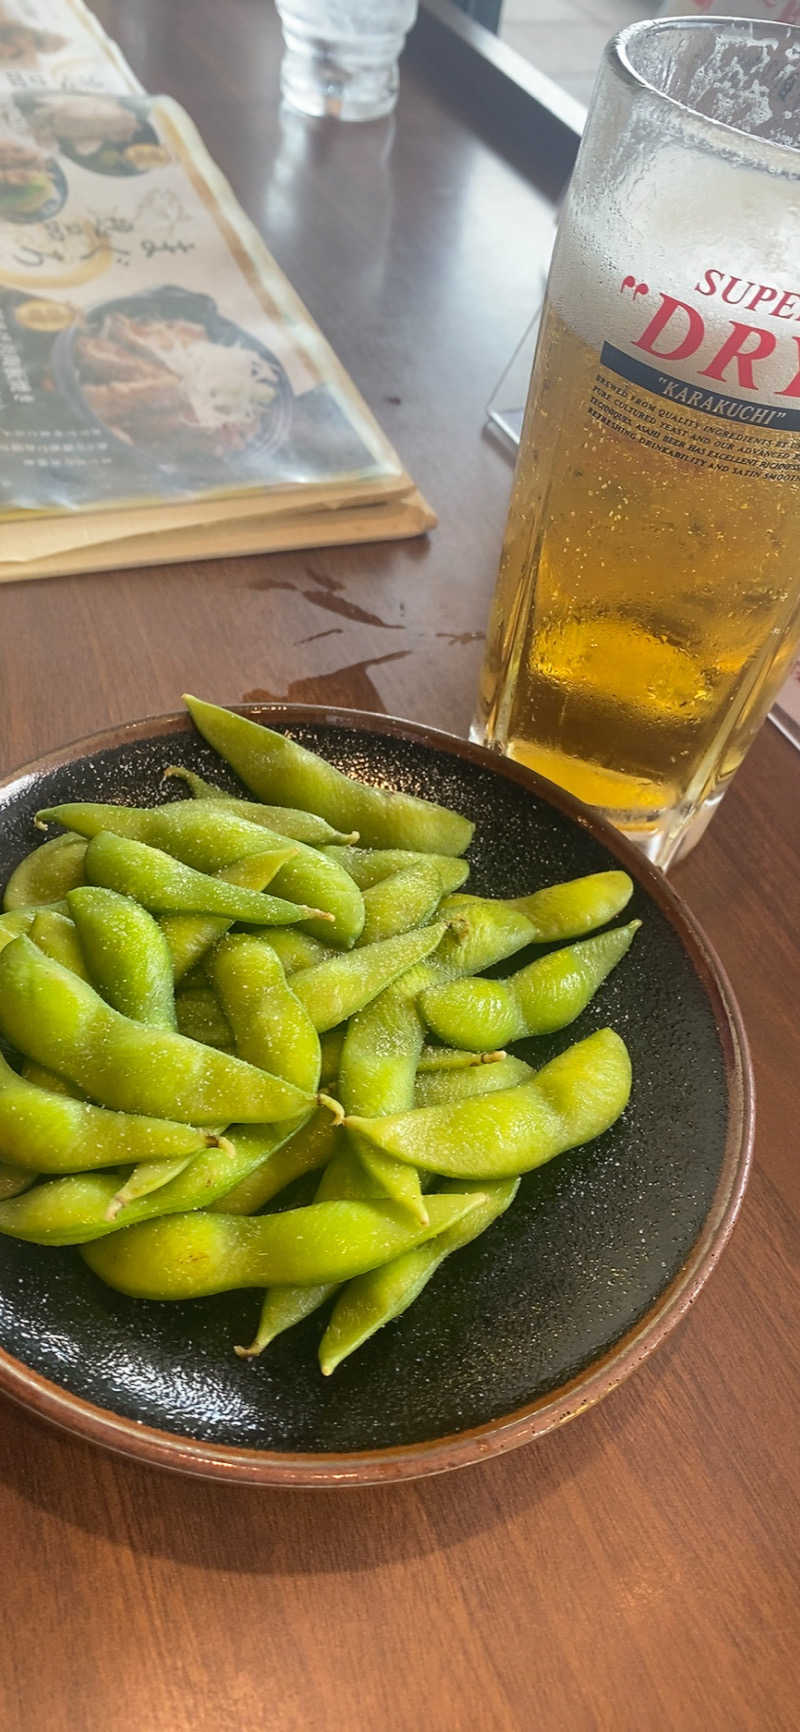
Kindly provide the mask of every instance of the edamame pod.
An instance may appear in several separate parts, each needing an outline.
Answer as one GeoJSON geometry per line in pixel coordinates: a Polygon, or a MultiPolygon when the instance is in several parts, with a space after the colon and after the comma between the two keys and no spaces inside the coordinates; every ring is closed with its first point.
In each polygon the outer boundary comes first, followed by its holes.
{"type": "Polygon", "coordinates": [[[532,1169],[556,1155],[599,1136],[614,1123],[626,1106],[630,1094],[631,1070],[627,1049],[618,1034],[605,1028],[569,1048],[541,1070],[533,1080],[512,1089],[446,1105],[421,1108],[398,1116],[367,1119],[356,1117],[344,1121],[380,1149],[425,1170],[450,1176],[489,1180],[510,1176],[532,1169]]]}
{"type": "Polygon", "coordinates": [[[431,1198],[431,1222],[425,1228],[402,1210],[388,1203],[330,1202],[256,1218],[200,1212],[146,1222],[87,1247],[82,1253],[90,1268],[111,1286],[134,1297],[183,1300],[241,1288],[279,1284],[315,1285],[321,1282],[340,1282],[375,1266],[441,1232],[481,1204],[482,1193],[431,1198]]]}
{"type": "MultiPolygon", "coordinates": [[[[176,1019],[171,959],[164,935],[154,918],[138,903],[109,889],[87,884],[68,894],[68,902],[80,939],[80,947],[89,964],[89,978],[107,1004],[125,1016],[152,1027],[176,1029],[176,1019]]],[[[158,1191],[184,1170],[192,1156],[137,1162],[117,1191],[107,1211],[109,1221],[136,1200],[158,1191]]]]}
{"type": "MultiPolygon", "coordinates": [[[[319,1282],[315,1284],[282,1284],[269,1287],[264,1295],[256,1334],[248,1347],[238,1346],[234,1349],[240,1357],[257,1357],[271,1341],[309,1316],[327,1301],[336,1290],[337,1282],[319,1282]]],[[[326,1164],[314,1198],[315,1203],[366,1201],[385,1201],[385,1194],[381,1185],[361,1163],[355,1149],[342,1131],[337,1127],[337,1147],[332,1159],[326,1164]]]]}
{"type": "Polygon", "coordinates": [[[70,890],[83,882],[83,860],[86,848],[85,838],[73,833],[68,832],[44,843],[25,857],[15,869],[8,881],[3,898],[3,909],[11,910],[32,904],[42,905],[61,900],[70,890]]]}
{"type": "MultiPolygon", "coordinates": [[[[159,917],[158,922],[168,945],[174,982],[178,984],[235,922],[228,917],[188,914],[166,914],[159,917]]],[[[294,853],[293,845],[286,846],[243,858],[213,874],[227,883],[256,892],[265,890],[282,866],[294,853]]],[[[293,928],[277,928],[278,932],[290,932],[293,928]]],[[[316,941],[299,934],[310,945],[316,941]]]]}
{"type": "Polygon", "coordinates": [[[164,778],[179,778],[187,784],[194,799],[212,801],[232,807],[242,818],[314,847],[330,844],[352,844],[358,839],[355,832],[345,833],[335,829],[322,818],[313,813],[287,807],[260,804],[230,793],[208,782],[190,769],[179,766],[169,766],[164,772],[164,778]]]}
{"type": "Polygon", "coordinates": [[[430,987],[479,973],[530,945],[579,935],[610,919],[628,901],[632,886],[627,874],[613,871],[546,888],[526,898],[502,900],[457,893],[443,899],[438,914],[448,922],[448,929],[435,953],[423,965],[406,976],[403,989],[416,997],[430,987]]]}
{"type": "MultiPolygon", "coordinates": [[[[339,1069],[339,1088],[346,1109],[373,1113],[402,1110],[412,1104],[416,1061],[422,1042],[422,1026],[413,1004],[388,989],[351,1020],[344,1034],[339,1069]]],[[[416,1170],[352,1137],[348,1146],[338,1129],[339,1150],[327,1164],[314,1201],[391,1199],[425,1225],[430,1218],[416,1170]]],[[[314,1286],[284,1285],[269,1288],[264,1297],[256,1334],[249,1346],[235,1348],[241,1357],[257,1357],[272,1340],[307,1317],[328,1300],[336,1286],[320,1282],[314,1286]]]]}
{"type": "Polygon", "coordinates": [[[307,1010],[318,1033],[324,1033],[360,1010],[386,987],[434,950],[445,932],[445,925],[440,922],[420,931],[404,934],[352,951],[346,956],[337,955],[326,961],[292,974],[292,989],[307,1010]]]}
{"type": "Polygon", "coordinates": [[[476,1050],[490,1041],[501,1045],[530,1036],[555,1032],[571,1023],[584,1010],[604,980],[626,954],[641,923],[636,920],[548,954],[503,980],[470,977],[429,989],[420,996],[420,1009],[431,1030],[440,1040],[476,1050]]]}
{"type": "Polygon", "coordinates": [[[72,919],[46,907],[38,912],[30,928],[30,938],[45,955],[85,980],[89,978],[85,959],[77,930],[72,919]]]}
{"type": "Polygon", "coordinates": [[[145,1197],[152,1197],[155,1192],[161,1190],[187,1169],[192,1157],[167,1161],[139,1163],[116,1191],[106,1211],[106,1219],[115,1222],[122,1211],[126,1211],[124,1226],[130,1222],[131,1217],[128,1212],[131,1204],[145,1197]]]}
{"type": "Polygon", "coordinates": [[[627,904],[633,892],[633,883],[628,874],[620,870],[611,870],[544,887],[528,895],[507,900],[506,906],[525,914],[538,929],[539,942],[577,938],[598,928],[616,916],[627,904]]]}
{"type": "Polygon", "coordinates": [[[248,934],[234,934],[223,939],[214,951],[212,967],[214,983],[224,1013],[232,1029],[239,1057],[266,1070],[311,1093],[319,1087],[321,1060],[319,1037],[308,1012],[287,984],[281,965],[276,955],[248,934]]]}
{"type": "Polygon", "coordinates": [[[87,883],[107,888],[132,899],[154,913],[188,913],[200,915],[216,915],[257,925],[292,924],[311,914],[318,917],[320,912],[262,893],[248,890],[187,866],[164,851],[102,830],[89,841],[84,862],[87,883]]]}
{"type": "Polygon", "coordinates": [[[422,1073],[465,1069],[487,1064],[494,1064],[508,1057],[504,1050],[476,1051],[430,1044],[422,1046],[417,1069],[422,1073]]]}
{"type": "MultiPolygon", "coordinates": [[[[499,933],[505,928],[510,939],[515,929],[514,916],[519,918],[524,943],[542,943],[582,937],[604,925],[622,911],[632,896],[633,884],[628,874],[618,870],[610,870],[543,887],[525,896],[505,899],[484,899],[462,892],[455,893],[443,904],[441,912],[454,922],[457,931],[458,923],[464,920],[466,933],[471,933],[476,956],[487,954],[486,946],[490,944],[493,923],[499,933]]],[[[476,961],[469,972],[476,973],[490,965],[489,961],[476,961]]],[[[503,960],[500,956],[493,955],[491,961],[503,960]]],[[[514,953],[506,949],[505,956],[514,953]]]]}
{"type": "Polygon", "coordinates": [[[453,888],[453,881],[463,880],[462,861],[446,861],[445,866],[455,866],[456,874],[443,870],[434,861],[428,862],[423,855],[418,863],[384,879],[364,891],[365,923],[358,943],[363,946],[422,926],[434,915],[444,895],[453,888]]]}
{"type": "Polygon", "coordinates": [[[239,1127],[235,1128],[236,1143],[220,1138],[217,1146],[196,1155],[180,1173],[155,1193],[132,1199],[122,1214],[116,1207],[120,1186],[119,1176],[103,1172],[74,1174],[40,1184],[24,1199],[0,1206],[0,1232],[29,1242],[56,1245],[85,1243],[157,1217],[207,1208],[214,1200],[264,1162],[298,1126],[260,1126],[242,1134],[239,1127]]]}
{"type": "Polygon", "coordinates": [[[43,1088],[17,1074],[0,1058],[0,1158],[35,1172],[64,1173],[164,1159],[188,1157],[220,1141],[216,1134],[182,1123],[130,1113],[120,1113],[43,1088]]]}
{"type": "MultiPolygon", "coordinates": [[[[121,1014],[154,1027],[176,1028],[172,965],[167,942],[157,922],[139,903],[112,890],[92,885],[85,885],[69,892],[67,899],[91,982],[104,1000],[121,1014]]],[[[35,927],[31,935],[36,942],[35,927]]]]}
{"type": "Polygon", "coordinates": [[[293,740],[233,712],[186,695],[184,700],[199,731],[230,765],[257,797],[282,805],[301,806],[332,822],[358,831],[363,844],[373,847],[406,847],[423,852],[461,855],[470,844],[474,827],[470,821],[445,808],[410,795],[378,789],[351,778],[293,740]]]}
{"type": "Polygon", "coordinates": [[[110,1008],[89,985],[48,959],[24,936],[17,938],[0,953],[0,1031],[18,1051],[75,1082],[99,1104],[122,1111],[204,1125],[237,1122],[273,1122],[296,1116],[312,1103],[300,1090],[234,1058],[167,1030],[153,1029],[129,1020],[110,1008]]]}
{"type": "Polygon", "coordinates": [[[441,966],[457,966],[460,973],[478,973],[528,944],[578,938],[607,923],[625,907],[634,889],[628,873],[612,870],[545,887],[525,897],[506,899],[478,898],[460,891],[444,900],[440,911],[455,927],[441,953],[441,966]],[[462,967],[469,956],[470,967],[462,967]]]}
{"type": "MultiPolygon", "coordinates": [[[[332,1159],[343,1137],[340,1126],[327,1108],[321,1107],[292,1134],[271,1148],[268,1143],[260,1161],[254,1161],[250,1169],[208,1206],[213,1210],[230,1214],[252,1215],[296,1179],[326,1166],[332,1159]]],[[[234,1140],[237,1159],[248,1148],[257,1149],[257,1129],[234,1127],[230,1134],[234,1140]]],[[[263,1132],[270,1131],[274,1144],[276,1127],[262,1127],[262,1151],[264,1147],[263,1132]]]]}
{"type": "MultiPolygon", "coordinates": [[[[58,822],[90,838],[103,830],[158,848],[200,872],[215,873],[239,859],[285,845],[287,838],[239,817],[233,808],[211,801],[207,808],[194,801],[181,801],[149,809],[91,802],[68,803],[39,811],[36,823],[58,822]]],[[[324,942],[347,949],[360,935],[364,918],[363,897],[351,877],[322,851],[295,841],[292,857],[275,877],[274,888],[283,897],[297,903],[317,907],[334,916],[333,923],[314,916],[303,922],[304,929],[324,942]]]]}
{"type": "Polygon", "coordinates": [[[29,934],[37,917],[41,913],[56,912],[68,917],[68,906],[65,900],[55,904],[31,905],[10,910],[0,916],[0,951],[16,937],[29,934]]]}
{"type": "Polygon", "coordinates": [[[233,1053],[236,1045],[232,1029],[222,1009],[216,992],[212,986],[185,986],[176,993],[175,1004],[178,1031],[186,1037],[219,1050],[233,1053]]]}
{"type": "MultiPolygon", "coordinates": [[[[413,1106],[416,1069],[423,1042],[422,1024],[414,1004],[388,988],[350,1021],[343,1043],[338,1080],[339,1095],[346,1113],[370,1116],[402,1112],[413,1106]]],[[[378,1192],[409,1208],[423,1223],[429,1218],[416,1169],[375,1149],[352,1132],[352,1140],[360,1162],[378,1192]]]]}
{"type": "Polygon", "coordinates": [[[5,1162],[0,1162],[0,1201],[13,1198],[28,1190],[35,1182],[37,1174],[5,1162]]]}
{"type": "MultiPolygon", "coordinates": [[[[424,1038],[415,1006],[391,997],[390,988],[354,1018],[346,1030],[339,1072],[344,1104],[363,1112],[379,1112],[385,1106],[396,1110],[412,1103],[417,1054],[424,1038]]],[[[358,1148],[340,1148],[337,1158],[328,1161],[317,1192],[317,1202],[346,1199],[388,1199],[407,1208],[418,1220],[428,1224],[428,1214],[415,1170],[364,1145],[364,1158],[358,1148]]],[[[270,1287],[263,1298],[256,1336],[249,1346],[235,1349],[244,1359],[259,1353],[276,1336],[305,1318],[329,1297],[331,1287],[319,1282],[315,1287],[270,1287]]]]}
{"type": "Polygon", "coordinates": [[[27,1081],[48,1092],[59,1094],[75,1099],[85,1098],[80,1090],[66,1079],[26,1058],[21,1066],[19,1074],[27,1081]]]}
{"type": "Polygon", "coordinates": [[[324,945],[307,933],[295,927],[285,927],[259,931],[257,935],[263,946],[269,947],[278,958],[287,977],[302,969],[309,968],[338,954],[334,948],[324,945]]]}
{"type": "MultiPolygon", "coordinates": [[[[349,1282],[338,1298],[319,1347],[319,1364],[324,1375],[330,1375],[341,1362],[386,1324],[403,1314],[423,1290],[446,1257],[481,1235],[511,1205],[519,1185],[519,1179],[511,1178],[483,1186],[484,1200],[475,1210],[423,1245],[349,1282]]],[[[467,1192],[466,1181],[460,1181],[467,1192]]]]}
{"type": "Polygon", "coordinates": [[[418,1070],[414,1090],[414,1107],[422,1107],[447,1104],[509,1089],[531,1080],[535,1074],[532,1066],[513,1055],[499,1055],[495,1063],[425,1072],[418,1070]]]}
{"type": "Polygon", "coordinates": [[[347,847],[326,845],[323,850],[327,857],[337,863],[351,876],[362,891],[372,888],[388,878],[424,862],[440,868],[449,878],[448,890],[455,891],[469,876],[469,863],[454,856],[427,853],[406,849],[374,849],[351,846],[347,847]]]}

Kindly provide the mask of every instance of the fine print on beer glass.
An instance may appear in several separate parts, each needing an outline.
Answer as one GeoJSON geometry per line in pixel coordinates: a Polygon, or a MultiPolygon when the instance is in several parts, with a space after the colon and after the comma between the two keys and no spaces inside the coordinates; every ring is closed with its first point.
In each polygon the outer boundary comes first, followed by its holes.
{"type": "Polygon", "coordinates": [[[601,811],[664,868],[698,839],[759,727],[789,667],[800,626],[800,32],[783,26],[716,18],[636,24],[609,43],[559,231],[539,336],[472,736],[526,763],[601,811]]]}

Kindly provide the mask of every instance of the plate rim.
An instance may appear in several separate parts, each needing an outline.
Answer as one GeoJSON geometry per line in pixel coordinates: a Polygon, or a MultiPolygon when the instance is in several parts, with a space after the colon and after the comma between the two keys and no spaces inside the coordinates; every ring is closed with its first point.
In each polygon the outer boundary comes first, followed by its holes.
{"type": "MultiPolygon", "coordinates": [[[[475,764],[518,784],[589,833],[642,886],[677,933],[705,993],[720,1041],[728,1097],[728,1121],[718,1183],[701,1230],[682,1267],[646,1312],[622,1337],[575,1377],[508,1414],[438,1438],[362,1451],[298,1452],[245,1448],[186,1437],[113,1412],[61,1387],[0,1346],[0,1393],[65,1431],[131,1459],[176,1472],[229,1483],[307,1488],[397,1483],[479,1463],[546,1435],[602,1400],[649,1358],[687,1313],[717,1265],[738,1217],[751,1169],[755,1128],[755,1091],[751,1056],[740,1007],[725,969],[699,921],[665,877],[634,845],[585,805],[528,767],[459,736],[399,717],[330,705],[301,705],[277,701],[225,706],[265,725],[336,727],[403,739],[475,764]]],[[[188,712],[178,711],[141,718],[72,740],[0,777],[0,815],[17,787],[78,760],[134,741],[196,732],[188,712]]]]}

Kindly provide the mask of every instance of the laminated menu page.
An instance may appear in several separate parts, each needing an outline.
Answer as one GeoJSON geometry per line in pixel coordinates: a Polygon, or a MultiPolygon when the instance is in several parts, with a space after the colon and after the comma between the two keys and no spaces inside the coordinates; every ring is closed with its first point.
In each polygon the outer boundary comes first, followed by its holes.
{"type": "Polygon", "coordinates": [[[16,2],[17,33],[2,34],[9,5],[0,0],[0,576],[9,579],[149,561],[416,534],[436,520],[336,357],[239,207],[188,117],[172,100],[142,93],[112,46],[74,0],[16,2]],[[65,82],[70,20],[73,61],[81,70],[82,89],[65,82]]]}
{"type": "Polygon", "coordinates": [[[141,86],[119,50],[81,0],[0,0],[0,89],[71,88],[141,93],[141,86]]]}

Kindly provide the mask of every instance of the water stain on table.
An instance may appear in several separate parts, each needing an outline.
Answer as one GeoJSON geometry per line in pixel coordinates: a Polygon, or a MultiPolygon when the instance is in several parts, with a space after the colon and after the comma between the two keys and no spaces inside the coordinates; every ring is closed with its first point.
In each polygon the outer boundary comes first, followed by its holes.
{"type": "Polygon", "coordinates": [[[341,706],[386,714],[386,706],[369,672],[370,668],[405,658],[411,654],[411,650],[403,650],[359,662],[324,675],[316,675],[291,682],[285,692],[277,693],[261,687],[242,693],[242,703],[284,702],[341,706]]]}

